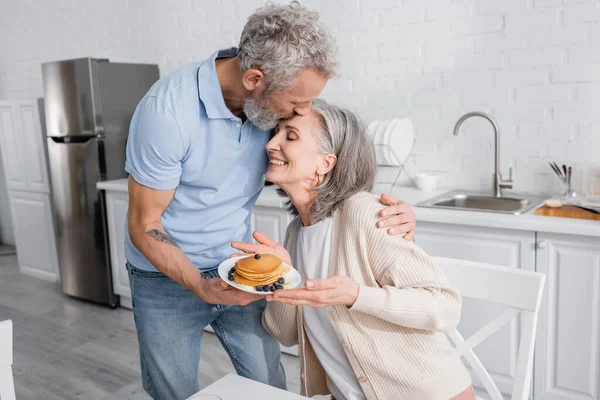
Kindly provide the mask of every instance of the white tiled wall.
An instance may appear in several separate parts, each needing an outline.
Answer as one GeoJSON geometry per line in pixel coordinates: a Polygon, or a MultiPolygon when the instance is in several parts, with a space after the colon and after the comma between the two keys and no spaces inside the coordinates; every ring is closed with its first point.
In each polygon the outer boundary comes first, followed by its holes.
{"type": "MultiPolygon", "coordinates": [[[[399,116],[412,118],[417,130],[417,144],[410,160],[413,169],[447,170],[446,184],[474,189],[490,189],[493,160],[493,137],[491,127],[483,120],[467,122],[460,136],[452,137],[453,124],[464,112],[482,109],[496,116],[501,129],[502,171],[507,174],[509,162],[514,167],[515,189],[532,192],[561,190],[547,163],[547,159],[578,164],[600,162],[600,2],[581,0],[310,0],[302,3],[319,10],[338,40],[342,65],[340,77],[329,83],[324,94],[325,98],[353,107],[368,121],[399,116]]],[[[0,99],[31,99],[42,95],[40,62],[86,56],[109,58],[115,61],[158,62],[163,75],[186,63],[205,58],[216,48],[236,44],[246,18],[263,0],[53,0],[3,0],[0,10],[0,99]]]]}

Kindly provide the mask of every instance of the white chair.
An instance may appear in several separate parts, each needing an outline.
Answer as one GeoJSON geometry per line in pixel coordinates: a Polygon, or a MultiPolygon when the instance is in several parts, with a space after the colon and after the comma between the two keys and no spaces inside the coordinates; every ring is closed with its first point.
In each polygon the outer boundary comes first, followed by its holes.
{"type": "Polygon", "coordinates": [[[11,320],[0,321],[0,400],[16,400],[12,370],[13,356],[13,339],[12,335],[13,329],[11,320]]]}
{"type": "Polygon", "coordinates": [[[499,390],[472,349],[521,313],[521,319],[520,338],[514,384],[510,400],[525,400],[529,398],[532,374],[534,347],[538,315],[545,282],[545,274],[536,272],[512,269],[506,267],[476,262],[438,257],[434,257],[452,284],[460,293],[462,297],[483,300],[508,306],[508,309],[465,340],[457,330],[448,335],[458,353],[472,369],[474,373],[481,381],[492,400],[504,400],[499,390]]]}

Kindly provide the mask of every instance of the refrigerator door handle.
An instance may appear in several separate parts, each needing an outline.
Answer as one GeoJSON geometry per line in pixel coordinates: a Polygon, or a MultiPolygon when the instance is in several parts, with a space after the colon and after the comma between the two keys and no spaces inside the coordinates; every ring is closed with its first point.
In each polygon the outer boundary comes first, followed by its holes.
{"type": "Polygon", "coordinates": [[[97,136],[93,135],[86,135],[84,136],[53,136],[49,137],[52,141],[58,144],[84,143],[88,142],[90,140],[97,138],[97,136]]]}

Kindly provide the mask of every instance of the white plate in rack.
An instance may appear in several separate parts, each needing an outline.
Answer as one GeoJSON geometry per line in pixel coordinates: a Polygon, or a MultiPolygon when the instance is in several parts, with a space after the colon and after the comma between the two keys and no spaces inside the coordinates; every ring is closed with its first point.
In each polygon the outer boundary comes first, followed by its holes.
{"type": "MultiPolygon", "coordinates": [[[[223,280],[231,286],[235,288],[249,293],[266,295],[272,293],[270,292],[256,291],[254,287],[240,284],[234,281],[229,281],[228,278],[229,272],[234,266],[237,261],[243,258],[248,257],[253,255],[241,256],[227,259],[220,264],[218,268],[218,273],[221,279],[223,280]]],[[[283,262],[283,268],[287,269],[283,275],[285,282],[283,285],[283,289],[293,289],[298,287],[301,281],[301,278],[298,272],[291,266],[283,262]]]]}

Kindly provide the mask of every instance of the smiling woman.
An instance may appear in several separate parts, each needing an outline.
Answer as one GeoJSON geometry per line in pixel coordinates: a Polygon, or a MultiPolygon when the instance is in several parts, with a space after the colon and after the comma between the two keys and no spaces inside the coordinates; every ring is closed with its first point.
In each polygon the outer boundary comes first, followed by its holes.
{"type": "Polygon", "coordinates": [[[305,289],[278,290],[266,297],[271,301],[263,317],[264,327],[286,346],[298,344],[301,361],[303,394],[310,396],[330,393],[337,399],[423,398],[439,400],[459,399],[474,400],[469,374],[442,332],[454,330],[460,317],[461,299],[441,270],[424,251],[411,242],[390,235],[375,226],[382,207],[379,199],[369,193],[375,178],[375,152],[364,125],[353,112],[316,99],[310,113],[280,122],[266,148],[271,163],[265,177],[279,186],[283,195],[289,197],[289,210],[297,216],[287,229],[285,247],[290,253],[292,264],[303,278],[305,289]]]}
{"type": "Polygon", "coordinates": [[[310,218],[319,221],[328,216],[346,199],[358,192],[371,190],[374,182],[376,170],[375,154],[373,146],[365,132],[365,126],[357,116],[348,110],[333,107],[323,100],[318,99],[313,102],[313,111],[305,116],[298,116],[282,122],[276,127],[275,134],[266,147],[271,163],[266,175],[266,179],[277,184],[282,189],[279,193],[290,198],[289,209],[294,215],[298,215],[305,210],[300,210],[293,204],[305,202],[309,198],[311,203],[310,218]]]}

